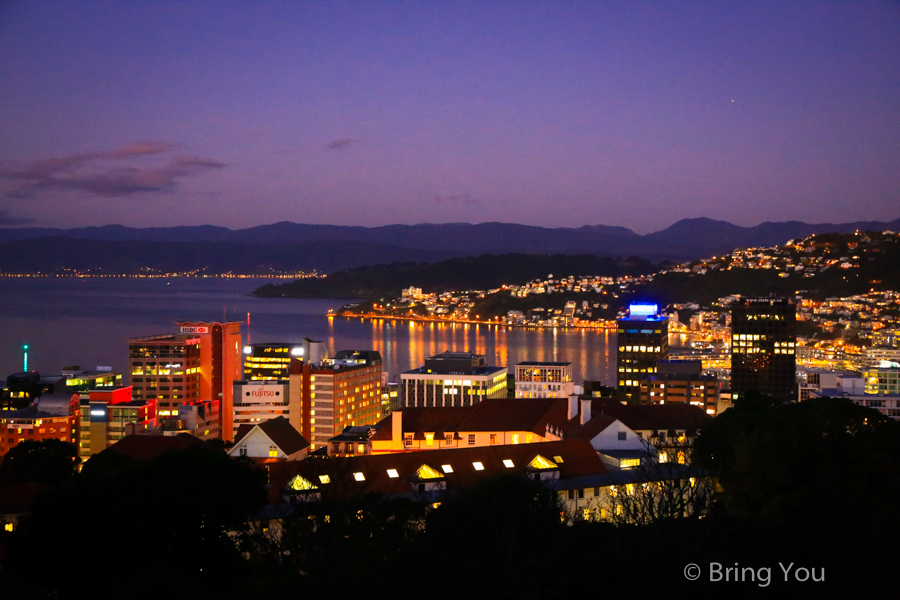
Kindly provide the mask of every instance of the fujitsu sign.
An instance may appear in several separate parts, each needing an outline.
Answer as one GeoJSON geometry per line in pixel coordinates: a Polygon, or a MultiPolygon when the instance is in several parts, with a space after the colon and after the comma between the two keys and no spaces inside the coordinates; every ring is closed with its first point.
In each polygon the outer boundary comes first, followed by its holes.
{"type": "Polygon", "coordinates": [[[179,329],[179,333],[198,334],[209,334],[209,328],[205,327],[181,326],[179,329]]]}
{"type": "Polygon", "coordinates": [[[241,394],[244,398],[261,399],[284,399],[283,385],[249,385],[247,386],[242,386],[241,394]]]}

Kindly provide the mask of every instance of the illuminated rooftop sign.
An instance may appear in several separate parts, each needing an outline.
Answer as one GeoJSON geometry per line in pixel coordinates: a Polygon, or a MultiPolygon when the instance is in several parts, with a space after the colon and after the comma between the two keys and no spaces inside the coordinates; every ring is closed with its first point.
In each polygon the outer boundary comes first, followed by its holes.
{"type": "Polygon", "coordinates": [[[180,326],[179,329],[179,333],[198,334],[209,334],[209,327],[197,326],[192,327],[190,326],[180,326]]]}
{"type": "Polygon", "coordinates": [[[631,317],[640,316],[655,316],[658,312],[658,304],[631,304],[629,307],[629,313],[631,317]]]}

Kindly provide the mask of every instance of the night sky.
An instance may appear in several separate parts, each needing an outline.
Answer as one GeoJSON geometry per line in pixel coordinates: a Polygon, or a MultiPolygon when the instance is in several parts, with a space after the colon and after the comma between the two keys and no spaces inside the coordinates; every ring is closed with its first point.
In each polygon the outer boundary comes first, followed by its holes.
{"type": "Polygon", "coordinates": [[[118,223],[137,227],[210,224],[239,228],[281,221],[357,225],[503,221],[545,226],[622,225],[643,233],[662,229],[681,218],[706,216],[750,227],[765,220],[844,221],[900,218],[900,2],[563,2],[304,2],[107,2],[38,1],[0,3],[0,225],[69,227],[118,223]]]}

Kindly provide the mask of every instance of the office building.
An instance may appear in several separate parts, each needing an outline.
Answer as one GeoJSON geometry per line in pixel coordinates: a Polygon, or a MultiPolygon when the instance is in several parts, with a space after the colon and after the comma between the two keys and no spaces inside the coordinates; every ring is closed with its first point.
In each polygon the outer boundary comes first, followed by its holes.
{"type": "Polygon", "coordinates": [[[640,395],[640,381],[647,376],[656,373],[658,361],[668,359],[668,321],[666,316],[660,313],[658,305],[636,303],[629,306],[629,316],[617,321],[617,369],[618,389],[629,399],[638,399],[640,395]]]}
{"type": "Polygon", "coordinates": [[[222,439],[229,440],[233,439],[232,410],[232,382],[241,379],[241,338],[239,322],[220,323],[190,322],[178,322],[176,333],[146,337],[134,338],[129,341],[129,357],[135,398],[141,400],[155,400],[158,404],[159,417],[177,419],[181,405],[187,402],[217,400],[221,403],[222,425],[222,439]]]}
{"type": "Polygon", "coordinates": [[[864,391],[867,394],[900,394],[900,363],[889,361],[881,361],[877,366],[869,367],[863,371],[864,391]]]}
{"type": "Polygon", "coordinates": [[[382,418],[382,359],[377,351],[341,350],[333,358],[314,363],[292,363],[291,368],[289,396],[289,421],[312,445],[312,450],[327,447],[328,440],[340,434],[346,426],[375,425],[382,418]]]}
{"type": "Polygon", "coordinates": [[[138,433],[156,427],[156,399],[133,399],[131,385],[90,391],[89,398],[80,400],[80,421],[79,456],[85,460],[107,448],[132,433],[138,433]]]}
{"type": "Polygon", "coordinates": [[[507,396],[507,368],[486,365],[484,355],[456,352],[445,352],[426,359],[424,366],[401,374],[400,393],[400,407],[454,407],[470,406],[488,398],[503,398],[507,396]]]}
{"type": "Polygon", "coordinates": [[[736,401],[749,391],[754,390],[769,396],[786,399],[795,397],[796,383],[795,338],[796,309],[786,298],[760,298],[748,297],[736,300],[732,305],[731,376],[731,390],[736,401]]]}
{"type": "Polygon", "coordinates": [[[80,402],[77,394],[44,394],[37,398],[33,404],[21,409],[0,411],[0,458],[20,443],[27,441],[39,442],[54,439],[77,445],[78,439],[80,402]]]}
{"type": "MultiPolygon", "coordinates": [[[[285,379],[269,380],[237,380],[233,382],[233,423],[235,430],[242,425],[252,425],[279,417],[284,417],[290,419],[290,398],[291,382],[289,373],[285,373],[285,379]]],[[[294,426],[299,432],[299,421],[295,421],[294,426]]],[[[299,385],[294,385],[295,391],[299,391],[299,385]]],[[[299,411],[295,411],[295,417],[299,418],[299,411]]]]}
{"type": "Polygon", "coordinates": [[[185,402],[179,406],[177,419],[167,418],[158,420],[158,428],[147,433],[160,434],[164,436],[174,436],[186,433],[205,441],[213,439],[221,439],[221,418],[220,401],[216,400],[185,402]]]}
{"type": "Polygon", "coordinates": [[[657,366],[657,373],[645,376],[640,383],[640,400],[642,404],[666,404],[679,403],[697,406],[710,415],[715,416],[720,412],[720,389],[718,380],[715,376],[702,374],[702,361],[691,360],[689,361],[660,361],[657,366]]]}
{"type": "Polygon", "coordinates": [[[572,379],[571,363],[557,362],[520,362],[515,367],[515,398],[567,398],[574,393],[574,383],[572,379]]]}
{"type": "Polygon", "coordinates": [[[267,343],[263,344],[251,344],[243,347],[243,379],[249,381],[272,380],[284,380],[288,378],[291,359],[303,359],[305,353],[302,343],[291,344],[283,343],[267,343]]]}

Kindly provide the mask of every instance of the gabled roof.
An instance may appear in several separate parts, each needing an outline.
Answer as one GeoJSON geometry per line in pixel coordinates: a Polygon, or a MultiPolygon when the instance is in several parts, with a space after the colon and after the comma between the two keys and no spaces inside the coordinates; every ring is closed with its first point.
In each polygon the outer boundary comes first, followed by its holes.
{"type": "Polygon", "coordinates": [[[246,424],[241,424],[236,433],[234,444],[235,446],[252,431],[257,428],[263,432],[273,443],[287,455],[291,455],[311,445],[290,423],[286,418],[280,416],[254,425],[246,424]]]}
{"type": "MultiPolygon", "coordinates": [[[[616,400],[593,398],[591,404],[591,421],[586,425],[592,427],[591,422],[600,417],[611,417],[620,421],[627,427],[634,431],[661,430],[661,431],[676,430],[696,431],[701,429],[712,422],[713,418],[698,407],[683,403],[636,405],[625,405],[616,400]]],[[[568,438],[569,432],[574,436],[579,417],[575,417],[565,430],[568,438]]]]}
{"type": "MultiPolygon", "coordinates": [[[[497,431],[530,431],[540,435],[545,435],[547,424],[560,428],[566,423],[567,411],[567,399],[531,398],[504,399],[486,399],[472,406],[460,407],[408,408],[402,409],[402,428],[404,433],[414,433],[424,439],[424,433],[492,432],[497,431]]],[[[373,436],[372,441],[392,441],[392,421],[396,412],[383,419],[378,425],[378,432],[373,436]]]]}
{"type": "Polygon", "coordinates": [[[134,459],[144,461],[152,461],[164,453],[173,450],[183,450],[194,447],[201,447],[213,450],[207,443],[194,436],[187,433],[183,433],[173,436],[149,435],[129,435],[108,447],[104,452],[111,452],[127,456],[134,459]]]}
{"type": "Polygon", "coordinates": [[[343,429],[341,433],[336,436],[329,439],[328,442],[368,442],[369,438],[373,435],[377,429],[377,426],[367,426],[348,426],[343,429]]]}
{"type": "Polygon", "coordinates": [[[519,473],[524,476],[536,471],[528,467],[538,455],[557,466],[561,479],[602,475],[607,473],[607,468],[587,440],[573,440],[567,441],[423,451],[419,452],[323,459],[307,459],[302,461],[277,463],[268,466],[270,482],[274,490],[281,490],[297,476],[317,486],[315,492],[332,497],[347,497],[372,493],[383,495],[407,495],[416,493],[415,485],[429,481],[421,476],[424,471],[443,475],[430,480],[440,482],[449,489],[468,487],[484,478],[506,473],[519,473]],[[480,463],[481,469],[477,469],[473,463],[480,463]]]}
{"type": "Polygon", "coordinates": [[[604,430],[618,420],[607,414],[592,414],[592,418],[584,426],[580,425],[580,414],[570,421],[563,429],[564,439],[581,439],[592,440],[604,430]]]}

